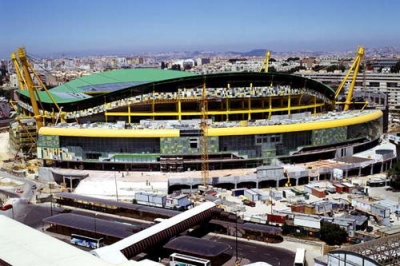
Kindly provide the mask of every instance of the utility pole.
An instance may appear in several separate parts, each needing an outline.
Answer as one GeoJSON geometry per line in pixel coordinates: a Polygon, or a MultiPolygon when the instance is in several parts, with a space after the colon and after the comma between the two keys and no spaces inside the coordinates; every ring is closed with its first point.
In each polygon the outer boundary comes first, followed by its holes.
{"type": "Polygon", "coordinates": [[[97,217],[98,213],[95,213],[94,220],[94,232],[96,236],[97,234],[97,217]]]}
{"type": "Polygon", "coordinates": [[[240,262],[238,258],[238,215],[238,211],[235,212],[236,217],[235,221],[236,221],[235,225],[236,224],[235,241],[235,254],[236,252],[235,258],[236,256],[235,261],[235,266],[239,266],[240,264],[240,262]]]}
{"type": "Polygon", "coordinates": [[[50,213],[52,217],[53,215],[53,207],[52,209],[53,197],[51,187],[50,181],[48,184],[49,185],[50,197],[50,213]]]}
{"type": "Polygon", "coordinates": [[[114,172],[115,185],[116,193],[116,201],[118,202],[119,201],[118,196],[118,191],[117,182],[115,168],[114,167],[112,168],[114,172]]]}

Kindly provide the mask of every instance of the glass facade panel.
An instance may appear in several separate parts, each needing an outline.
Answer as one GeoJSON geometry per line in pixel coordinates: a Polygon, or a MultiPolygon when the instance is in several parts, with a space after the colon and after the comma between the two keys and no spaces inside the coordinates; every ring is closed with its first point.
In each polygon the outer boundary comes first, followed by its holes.
{"type": "Polygon", "coordinates": [[[116,153],[160,153],[160,138],[103,138],[81,137],[60,137],[60,143],[61,147],[76,146],[81,147],[84,152],[93,152],[116,153]]]}

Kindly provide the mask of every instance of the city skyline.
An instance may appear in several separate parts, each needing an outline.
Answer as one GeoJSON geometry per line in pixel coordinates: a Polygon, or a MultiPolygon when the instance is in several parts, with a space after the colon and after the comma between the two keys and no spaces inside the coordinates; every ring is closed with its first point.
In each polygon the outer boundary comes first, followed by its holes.
{"type": "Polygon", "coordinates": [[[78,54],[84,55],[128,53],[135,54],[154,52],[188,51],[201,50],[226,51],[246,51],[261,48],[279,52],[304,50],[317,51],[329,51],[351,50],[360,45],[371,48],[400,45],[400,29],[397,25],[397,11],[400,6],[400,2],[388,0],[382,1],[346,1],[322,2],[314,0],[298,1],[284,0],[271,2],[258,0],[246,1],[149,1],[99,0],[95,2],[71,0],[67,2],[44,0],[29,2],[18,0],[2,2],[3,13],[0,19],[0,35],[0,58],[7,59],[19,46],[25,46],[29,52],[40,56],[78,54]]]}

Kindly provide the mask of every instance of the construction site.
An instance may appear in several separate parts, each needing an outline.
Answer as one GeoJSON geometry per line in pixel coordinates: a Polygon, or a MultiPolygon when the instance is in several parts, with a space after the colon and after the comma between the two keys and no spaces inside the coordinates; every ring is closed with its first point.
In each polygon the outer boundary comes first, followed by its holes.
{"type": "MultiPolygon", "coordinates": [[[[367,191],[374,186],[387,187],[388,181],[384,174],[396,160],[396,147],[389,142],[385,134],[388,130],[388,113],[384,95],[371,97],[367,95],[355,97],[354,86],[364,52],[361,46],[346,77],[336,89],[324,84],[298,76],[267,72],[270,53],[266,54],[263,68],[257,73],[231,73],[198,75],[183,72],[135,69],[111,71],[80,78],[48,90],[32,68],[23,49],[19,49],[12,57],[21,82],[13,103],[17,107],[18,115],[10,126],[8,137],[10,151],[6,152],[2,168],[15,175],[32,179],[40,184],[43,193],[73,192],[77,195],[92,197],[86,205],[97,204],[96,199],[112,200],[159,207],[184,209],[205,201],[214,201],[221,212],[234,213],[247,223],[280,226],[287,223],[294,232],[298,230],[306,236],[318,238],[321,224],[325,222],[336,223],[346,230],[351,241],[372,241],[390,233],[384,228],[397,223],[399,206],[391,199],[380,198],[383,192],[367,191]],[[362,219],[356,216],[373,217],[368,225],[368,218],[362,219]],[[372,224],[374,233],[367,232],[372,224]]],[[[228,235],[238,234],[231,225],[225,228],[228,235]]],[[[69,195],[61,193],[55,196],[59,203],[69,195]]],[[[257,240],[257,231],[253,228],[247,234],[257,240]]]]}

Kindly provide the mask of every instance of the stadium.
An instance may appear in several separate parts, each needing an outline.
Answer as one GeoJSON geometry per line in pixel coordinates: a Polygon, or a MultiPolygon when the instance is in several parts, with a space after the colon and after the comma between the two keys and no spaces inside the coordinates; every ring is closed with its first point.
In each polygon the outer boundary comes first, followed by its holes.
{"type": "MultiPolygon", "coordinates": [[[[210,170],[248,168],[274,164],[278,160],[284,163],[298,163],[343,157],[367,150],[378,145],[383,129],[384,112],[378,109],[356,108],[345,111],[337,109],[336,91],[328,85],[300,76],[278,73],[243,72],[199,75],[185,72],[155,69],[123,69],[98,73],[76,79],[47,91],[37,91],[35,96],[40,105],[39,110],[41,126],[37,131],[36,156],[44,161],[44,166],[55,166],[69,168],[103,170],[129,170],[175,172],[182,172],[190,170],[201,170],[202,154],[207,153],[210,170]]],[[[25,132],[36,134],[34,119],[21,119],[10,128],[10,143],[13,148],[27,151],[33,149],[25,132]],[[25,129],[19,128],[24,123],[25,129]]],[[[29,90],[18,90],[17,96],[20,112],[30,116],[36,113],[29,90]]]]}

